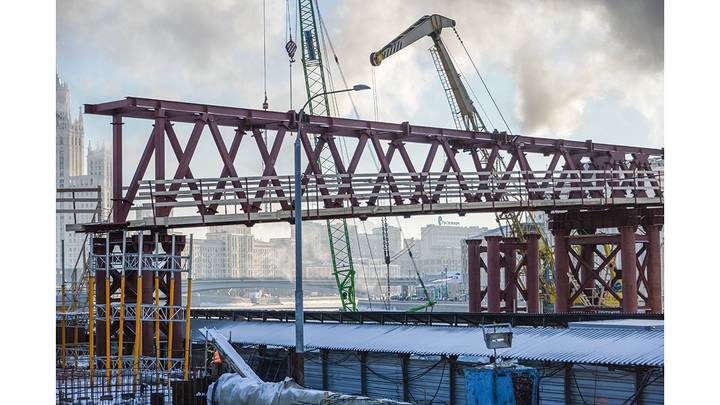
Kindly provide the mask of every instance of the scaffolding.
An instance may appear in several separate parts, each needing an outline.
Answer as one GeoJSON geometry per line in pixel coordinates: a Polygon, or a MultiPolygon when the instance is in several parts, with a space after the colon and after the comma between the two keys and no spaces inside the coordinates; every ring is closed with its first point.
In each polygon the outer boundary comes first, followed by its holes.
{"type": "Polygon", "coordinates": [[[192,285],[192,236],[154,232],[130,232],[122,230],[91,234],[88,238],[86,284],[86,311],[66,305],[64,276],[60,290],[61,301],[58,310],[59,332],[57,401],[97,400],[147,402],[154,396],[160,396],[167,400],[172,399],[172,386],[189,378],[189,354],[190,312],[192,285]],[[70,340],[66,330],[66,323],[74,321],[73,335],[83,335],[85,344],[78,344],[78,338],[74,338],[74,351],[68,351],[70,340]],[[183,303],[183,281],[188,299],[183,303]]]}

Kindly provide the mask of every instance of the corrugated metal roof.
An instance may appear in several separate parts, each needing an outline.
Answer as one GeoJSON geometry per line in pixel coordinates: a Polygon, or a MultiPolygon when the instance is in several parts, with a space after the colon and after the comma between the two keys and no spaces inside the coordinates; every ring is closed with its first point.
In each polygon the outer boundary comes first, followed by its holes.
{"type": "Polygon", "coordinates": [[[608,320],[586,321],[572,322],[568,323],[568,328],[600,328],[602,327],[611,328],[649,329],[664,329],[664,320],[642,319],[618,319],[616,320],[608,320]]]}
{"type": "MultiPolygon", "coordinates": [[[[513,348],[498,350],[498,356],[512,359],[596,364],[664,366],[664,333],[662,329],[613,328],[605,326],[596,328],[588,327],[567,329],[519,327],[514,328],[513,348]]],[[[309,349],[343,350],[430,355],[440,355],[491,356],[493,352],[485,347],[482,329],[473,327],[416,326],[402,325],[305,324],[305,346],[309,349]]],[[[193,332],[192,338],[199,341],[204,339],[198,330],[203,327],[216,328],[235,343],[294,347],[294,324],[277,322],[236,322],[225,320],[197,320],[192,321],[193,332]]]]}

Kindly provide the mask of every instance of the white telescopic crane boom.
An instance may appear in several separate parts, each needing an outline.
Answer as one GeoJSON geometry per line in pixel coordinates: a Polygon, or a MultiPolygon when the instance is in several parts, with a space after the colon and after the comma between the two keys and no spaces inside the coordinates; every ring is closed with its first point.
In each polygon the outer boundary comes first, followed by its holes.
{"type": "Polygon", "coordinates": [[[446,17],[436,14],[424,16],[380,50],[370,54],[370,61],[373,66],[379,66],[384,59],[424,37],[428,35],[432,38],[440,60],[447,77],[450,86],[457,102],[460,114],[467,130],[478,131],[488,131],[474,106],[471,98],[461,80],[460,76],[451,59],[447,49],[441,39],[441,32],[443,28],[451,28],[456,25],[455,21],[446,17]]]}

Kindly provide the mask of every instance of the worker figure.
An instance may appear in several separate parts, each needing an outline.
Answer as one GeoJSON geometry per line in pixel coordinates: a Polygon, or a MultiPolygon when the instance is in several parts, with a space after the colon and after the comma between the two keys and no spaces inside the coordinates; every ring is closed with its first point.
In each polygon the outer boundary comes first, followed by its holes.
{"type": "Polygon", "coordinates": [[[211,363],[211,380],[216,381],[222,373],[222,361],[218,351],[216,350],[215,349],[211,363]]]}

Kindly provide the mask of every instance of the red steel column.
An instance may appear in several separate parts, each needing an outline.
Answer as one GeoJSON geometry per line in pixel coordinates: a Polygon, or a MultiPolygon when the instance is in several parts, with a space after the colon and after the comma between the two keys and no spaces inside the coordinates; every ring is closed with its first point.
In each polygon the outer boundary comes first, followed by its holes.
{"type": "Polygon", "coordinates": [[[478,239],[473,240],[466,240],[468,252],[468,298],[469,312],[481,312],[481,272],[479,260],[480,254],[480,245],[482,241],[478,239]]]}
{"type": "Polygon", "coordinates": [[[527,242],[526,253],[526,270],[527,306],[527,313],[539,313],[539,234],[529,234],[524,236],[527,242]]]}
{"type": "Polygon", "coordinates": [[[112,168],[112,196],[113,222],[118,223],[124,222],[125,218],[122,200],[122,181],[122,116],[117,114],[113,115],[112,128],[113,126],[112,168]]]}
{"type": "MultiPolygon", "coordinates": [[[[512,313],[516,312],[516,308],[517,288],[515,284],[508,285],[513,278],[516,270],[517,262],[514,249],[510,248],[503,248],[504,262],[504,276],[505,280],[504,284],[505,288],[505,308],[506,312],[512,313]]],[[[513,241],[517,241],[517,238],[509,238],[513,241]]]]}
{"type": "Polygon", "coordinates": [[[487,289],[488,305],[488,312],[500,312],[500,242],[502,238],[501,236],[486,236],[485,238],[487,242],[487,261],[488,285],[487,289]]]}
{"type": "Polygon", "coordinates": [[[556,313],[564,313],[569,311],[569,279],[568,274],[569,268],[568,245],[567,237],[569,236],[569,230],[557,229],[553,231],[555,244],[554,248],[555,276],[555,284],[556,298],[554,306],[556,313]]]}
{"type": "MultiPolygon", "coordinates": [[[[593,275],[595,268],[594,262],[595,258],[594,253],[595,245],[581,245],[581,258],[591,266],[587,266],[581,263],[580,272],[580,284],[582,285],[585,281],[589,279],[593,279],[593,275]]],[[[593,290],[593,283],[590,283],[584,290],[585,293],[590,301],[592,296],[593,290]]]]}
{"type": "MultiPolygon", "coordinates": [[[[155,180],[165,180],[165,153],[164,155],[165,147],[165,111],[159,109],[155,117],[154,132],[154,158],[155,180]]],[[[165,184],[156,184],[155,189],[156,192],[165,192],[165,184]]],[[[161,210],[156,208],[153,215],[160,216],[161,210]]],[[[164,198],[158,198],[156,201],[163,202],[164,198]]]]}
{"type": "Polygon", "coordinates": [[[646,232],[648,236],[648,248],[647,252],[648,256],[647,276],[648,284],[648,305],[653,313],[663,313],[662,298],[662,281],[661,262],[662,258],[660,236],[660,231],[663,225],[651,225],[646,227],[646,232]]]}
{"type": "Polygon", "coordinates": [[[622,282],[622,310],[626,313],[636,313],[638,309],[637,280],[637,271],[635,241],[635,236],[636,226],[624,226],[619,228],[621,239],[621,248],[622,282]]]}

